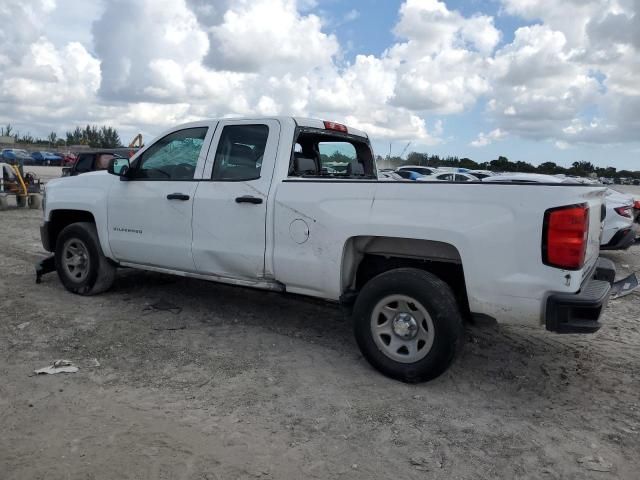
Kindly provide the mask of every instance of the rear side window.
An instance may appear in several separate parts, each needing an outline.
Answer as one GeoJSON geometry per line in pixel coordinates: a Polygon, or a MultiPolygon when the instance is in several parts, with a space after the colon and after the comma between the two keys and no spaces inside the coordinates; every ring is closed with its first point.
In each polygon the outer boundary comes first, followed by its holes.
{"type": "Polygon", "coordinates": [[[216,151],[212,176],[212,180],[225,181],[246,181],[260,179],[261,167],[269,133],[269,126],[262,124],[255,125],[229,125],[224,127],[216,151]]]}

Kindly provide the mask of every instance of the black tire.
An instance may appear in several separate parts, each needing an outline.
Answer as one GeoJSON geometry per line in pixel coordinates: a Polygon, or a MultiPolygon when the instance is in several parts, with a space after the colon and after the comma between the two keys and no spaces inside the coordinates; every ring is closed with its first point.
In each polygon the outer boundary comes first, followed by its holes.
{"type": "Polygon", "coordinates": [[[67,226],[61,232],[56,240],[55,262],[58,275],[65,288],[70,292],[81,295],[96,295],[109,289],[115,280],[116,266],[104,256],[99,241],[95,225],[88,222],[79,222],[67,226]],[[88,255],[88,265],[86,273],[82,278],[75,278],[65,266],[64,259],[67,242],[83,245],[88,255]]]}
{"type": "Polygon", "coordinates": [[[27,204],[27,197],[22,195],[17,195],[16,197],[16,201],[17,207],[22,208],[24,208],[27,204]]]}
{"type": "Polygon", "coordinates": [[[0,211],[7,210],[8,208],[8,196],[5,194],[0,194],[0,211]]]}
{"type": "Polygon", "coordinates": [[[40,209],[42,205],[42,196],[39,194],[29,194],[28,197],[27,202],[30,209],[40,209]]]}
{"type": "Polygon", "coordinates": [[[363,355],[372,366],[387,376],[408,383],[416,383],[433,379],[445,372],[462,349],[464,341],[464,330],[463,321],[454,294],[447,284],[431,273],[411,268],[401,268],[388,271],[377,276],[365,284],[356,300],[353,313],[356,340],[363,355]],[[424,357],[413,363],[404,363],[393,359],[376,344],[372,324],[372,316],[375,308],[385,299],[395,296],[409,296],[421,304],[427,312],[432,323],[431,346],[424,357]]]}

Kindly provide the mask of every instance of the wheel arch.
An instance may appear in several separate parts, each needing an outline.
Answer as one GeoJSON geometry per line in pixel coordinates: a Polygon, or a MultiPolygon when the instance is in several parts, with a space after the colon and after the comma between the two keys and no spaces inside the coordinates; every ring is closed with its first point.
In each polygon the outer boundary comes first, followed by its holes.
{"type": "Polygon", "coordinates": [[[57,239],[62,230],[69,225],[79,222],[88,222],[96,224],[96,220],[93,213],[85,210],[64,209],[52,210],[50,213],[48,222],[44,223],[47,230],[48,245],[43,245],[47,251],[54,252],[56,248],[57,239]]]}
{"type": "Polygon", "coordinates": [[[347,301],[354,298],[366,282],[378,275],[387,271],[398,268],[415,268],[433,273],[447,283],[453,289],[461,310],[466,315],[469,311],[469,307],[462,259],[459,250],[452,244],[440,241],[382,236],[356,236],[348,239],[344,245],[341,270],[341,290],[343,294],[343,300],[347,301]]]}

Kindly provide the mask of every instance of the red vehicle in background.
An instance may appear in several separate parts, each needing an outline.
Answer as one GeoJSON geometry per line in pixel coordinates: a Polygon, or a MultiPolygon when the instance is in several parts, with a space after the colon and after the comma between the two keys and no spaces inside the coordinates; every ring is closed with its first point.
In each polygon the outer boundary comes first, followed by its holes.
{"type": "Polygon", "coordinates": [[[74,154],[70,152],[66,152],[62,153],[62,152],[58,154],[62,157],[62,161],[61,164],[63,167],[69,167],[74,165],[77,160],[77,156],[74,154]]]}

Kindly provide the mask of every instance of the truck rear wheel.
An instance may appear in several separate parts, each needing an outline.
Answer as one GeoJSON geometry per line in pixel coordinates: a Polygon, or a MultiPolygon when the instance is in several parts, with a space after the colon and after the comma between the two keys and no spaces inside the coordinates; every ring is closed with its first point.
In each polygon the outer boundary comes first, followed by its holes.
{"type": "Polygon", "coordinates": [[[95,225],[88,222],[79,222],[66,226],[59,235],[56,242],[55,262],[58,275],[65,288],[71,292],[82,295],[93,295],[109,290],[115,278],[116,266],[104,256],[99,241],[95,225]]]}
{"type": "Polygon", "coordinates": [[[19,208],[21,208],[26,207],[27,203],[27,197],[23,195],[16,195],[16,203],[19,208]]]}
{"type": "Polygon", "coordinates": [[[463,321],[454,294],[446,283],[431,273],[411,268],[389,270],[377,276],[365,284],[356,301],[354,308],[354,319],[355,337],[362,353],[371,365],[389,377],[409,383],[415,383],[430,380],[442,374],[450,365],[461,349],[464,338],[463,321]]]}
{"type": "Polygon", "coordinates": [[[8,209],[8,196],[5,194],[0,194],[0,211],[2,211],[8,209]]]}

